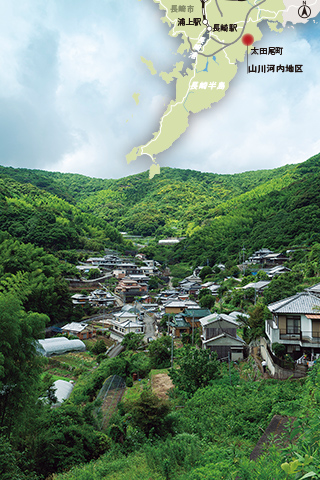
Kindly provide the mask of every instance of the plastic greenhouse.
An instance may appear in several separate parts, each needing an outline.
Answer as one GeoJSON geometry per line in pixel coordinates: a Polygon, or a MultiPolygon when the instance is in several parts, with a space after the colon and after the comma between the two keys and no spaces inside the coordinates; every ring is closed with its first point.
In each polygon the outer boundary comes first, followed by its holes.
{"type": "Polygon", "coordinates": [[[78,339],[69,340],[64,337],[57,337],[59,338],[54,338],[39,340],[40,347],[38,352],[48,357],[52,355],[57,355],[73,351],[86,351],[86,346],[82,341],[78,339]]]}
{"type": "Polygon", "coordinates": [[[54,385],[55,391],[55,395],[57,399],[55,406],[59,406],[65,400],[69,398],[74,387],[73,383],[66,381],[60,379],[60,380],[55,381],[53,387],[54,385]]]}

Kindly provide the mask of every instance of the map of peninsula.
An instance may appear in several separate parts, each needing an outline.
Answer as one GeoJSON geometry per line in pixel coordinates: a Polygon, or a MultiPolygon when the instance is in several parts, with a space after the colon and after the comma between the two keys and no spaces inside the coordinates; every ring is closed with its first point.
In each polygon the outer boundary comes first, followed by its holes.
{"type": "Polygon", "coordinates": [[[158,154],[168,149],[186,130],[189,124],[188,119],[190,113],[196,113],[211,107],[223,98],[237,72],[239,62],[243,62],[246,56],[247,46],[243,43],[242,38],[245,34],[252,34],[255,43],[263,37],[258,24],[266,19],[271,29],[275,25],[283,26],[284,22],[283,15],[288,8],[287,0],[259,0],[252,2],[241,0],[153,0],[165,14],[162,20],[171,27],[169,34],[174,37],[181,36],[182,42],[178,49],[178,53],[185,54],[192,60],[191,68],[183,69],[184,62],[179,62],[170,73],[161,72],[160,76],[167,83],[176,82],[175,99],[170,102],[160,121],[159,129],[147,143],[133,148],[131,152],[126,156],[128,163],[143,155],[148,155],[154,164],[158,154]]]}

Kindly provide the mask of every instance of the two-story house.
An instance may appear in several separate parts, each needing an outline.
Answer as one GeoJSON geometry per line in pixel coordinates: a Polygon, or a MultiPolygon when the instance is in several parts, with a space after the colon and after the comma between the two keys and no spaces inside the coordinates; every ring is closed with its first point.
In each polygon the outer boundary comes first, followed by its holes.
{"type": "Polygon", "coordinates": [[[228,315],[215,313],[199,319],[202,327],[202,348],[217,352],[218,359],[225,360],[231,359],[231,361],[242,360],[244,356],[244,352],[245,342],[237,334],[238,323],[228,315]]]}
{"type": "Polygon", "coordinates": [[[293,296],[268,305],[268,308],[272,314],[272,319],[266,321],[265,330],[269,345],[271,348],[273,343],[278,343],[286,345],[286,353],[289,353],[294,359],[298,359],[302,354],[313,355],[320,353],[320,297],[309,290],[297,294],[293,296]]]}

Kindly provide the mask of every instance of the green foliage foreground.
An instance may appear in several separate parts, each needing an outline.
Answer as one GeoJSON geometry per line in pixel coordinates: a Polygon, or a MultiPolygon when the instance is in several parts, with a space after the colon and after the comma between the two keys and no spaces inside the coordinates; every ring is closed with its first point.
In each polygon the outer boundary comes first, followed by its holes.
{"type": "Polygon", "coordinates": [[[215,480],[219,479],[234,480],[274,480],[320,478],[319,432],[320,424],[319,415],[320,397],[318,383],[320,378],[319,367],[315,367],[305,382],[291,380],[284,382],[273,380],[247,381],[241,378],[238,369],[232,368],[229,373],[227,366],[222,368],[221,376],[212,381],[208,387],[198,389],[191,399],[183,400],[179,397],[171,401],[171,411],[169,415],[173,429],[171,433],[161,438],[153,435],[144,436],[138,421],[128,425],[126,434],[131,446],[118,444],[98,460],[86,466],[74,468],[68,473],[58,475],[55,480],[122,480],[126,479],[141,480],[215,480]],[[288,426],[287,441],[280,445],[271,440],[270,444],[257,461],[249,460],[250,453],[275,413],[297,418],[292,428],[288,426]]]}

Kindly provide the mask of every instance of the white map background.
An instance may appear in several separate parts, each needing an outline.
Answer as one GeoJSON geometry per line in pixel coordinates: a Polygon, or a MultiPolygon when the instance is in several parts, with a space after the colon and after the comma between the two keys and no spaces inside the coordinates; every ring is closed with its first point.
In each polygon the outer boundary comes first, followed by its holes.
{"type": "MultiPolygon", "coordinates": [[[[162,23],[159,8],[150,0],[129,0],[122,2],[107,0],[79,0],[72,2],[65,0],[26,0],[14,5],[4,0],[0,0],[0,164],[5,165],[79,173],[100,177],[115,178],[146,170],[150,167],[150,159],[141,157],[127,166],[125,155],[135,146],[146,142],[157,129],[161,115],[174,94],[173,85],[168,86],[157,76],[152,76],[146,66],[139,60],[141,56],[152,61],[157,71],[168,70],[181,58],[175,54],[179,41],[168,36],[168,26],[162,23]],[[138,107],[131,95],[140,92],[140,101],[138,107]]],[[[222,173],[231,173],[260,168],[272,168],[288,163],[300,162],[320,151],[319,114],[320,110],[320,27],[316,18],[305,25],[287,26],[282,34],[273,33],[265,25],[263,40],[255,46],[279,46],[284,48],[283,56],[276,59],[274,63],[303,64],[304,74],[287,73],[247,75],[245,65],[241,65],[224,99],[210,109],[190,118],[190,127],[172,147],[158,156],[159,165],[222,173]]]]}

